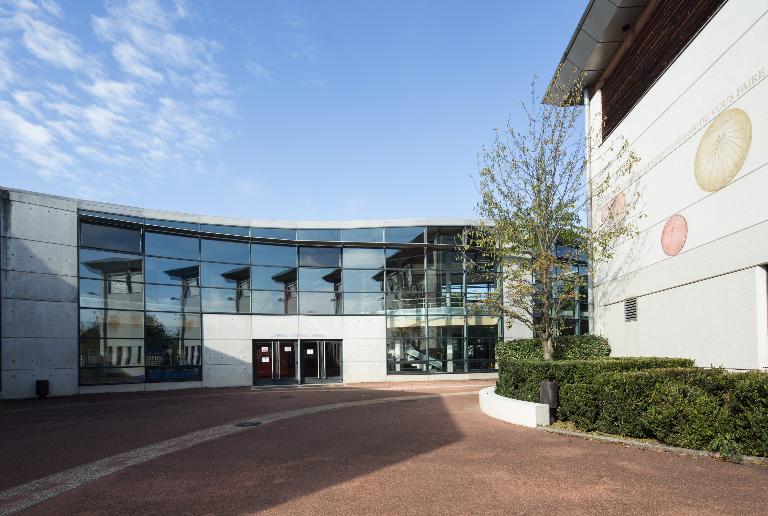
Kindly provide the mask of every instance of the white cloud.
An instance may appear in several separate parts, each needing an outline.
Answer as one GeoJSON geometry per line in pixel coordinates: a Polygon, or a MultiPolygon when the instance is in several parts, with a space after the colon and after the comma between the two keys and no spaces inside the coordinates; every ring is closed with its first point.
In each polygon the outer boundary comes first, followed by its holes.
{"type": "Polygon", "coordinates": [[[9,33],[17,40],[0,39],[0,156],[15,164],[52,180],[67,178],[67,188],[79,194],[96,193],[97,198],[130,191],[135,183],[154,184],[181,175],[209,170],[210,153],[225,137],[221,117],[236,115],[228,80],[214,60],[220,44],[189,32],[194,15],[182,0],[163,2],[153,0],[107,1],[105,16],[92,16],[90,28],[97,37],[93,47],[82,44],[90,38],[68,32],[67,12],[52,0],[20,0],[9,4],[0,3],[0,38],[9,33]]]}
{"type": "Polygon", "coordinates": [[[254,77],[258,79],[263,79],[270,78],[272,75],[269,69],[262,65],[254,61],[250,60],[246,62],[246,68],[249,73],[254,77]]]}

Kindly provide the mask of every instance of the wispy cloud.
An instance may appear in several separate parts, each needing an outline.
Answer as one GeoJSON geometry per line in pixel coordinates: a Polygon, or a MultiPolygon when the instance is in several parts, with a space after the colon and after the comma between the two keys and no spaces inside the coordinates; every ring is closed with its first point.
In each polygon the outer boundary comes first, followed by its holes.
{"type": "Polygon", "coordinates": [[[236,113],[228,81],[215,62],[222,46],[191,31],[193,14],[185,3],[154,0],[107,1],[103,16],[92,16],[89,28],[96,37],[96,46],[88,47],[68,27],[67,13],[53,0],[20,0],[0,6],[0,155],[21,162],[31,171],[49,179],[66,178],[80,194],[124,191],[136,182],[154,183],[184,176],[192,170],[205,170],[209,154],[225,136],[222,118],[236,113]]]}
{"type": "Polygon", "coordinates": [[[270,70],[263,65],[256,62],[252,60],[246,61],[246,68],[249,73],[255,78],[260,79],[266,79],[271,78],[272,74],[270,70]]]}

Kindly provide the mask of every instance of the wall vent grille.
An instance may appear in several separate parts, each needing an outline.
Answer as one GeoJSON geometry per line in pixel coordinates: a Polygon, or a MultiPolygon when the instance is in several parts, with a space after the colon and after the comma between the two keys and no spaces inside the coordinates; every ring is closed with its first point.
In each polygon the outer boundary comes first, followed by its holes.
{"type": "Polygon", "coordinates": [[[624,304],[625,322],[637,321],[637,297],[626,299],[624,304]]]}

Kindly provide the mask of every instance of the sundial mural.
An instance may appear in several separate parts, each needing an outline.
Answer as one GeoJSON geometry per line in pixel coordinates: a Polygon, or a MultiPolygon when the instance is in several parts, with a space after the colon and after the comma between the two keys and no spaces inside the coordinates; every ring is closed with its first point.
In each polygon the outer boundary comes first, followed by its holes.
{"type": "Polygon", "coordinates": [[[750,119],[745,110],[734,108],[721,113],[709,124],[700,141],[696,153],[694,165],[695,179],[700,188],[708,192],[715,192],[726,186],[738,173],[745,161],[750,148],[752,136],[752,127],[750,119]]]}

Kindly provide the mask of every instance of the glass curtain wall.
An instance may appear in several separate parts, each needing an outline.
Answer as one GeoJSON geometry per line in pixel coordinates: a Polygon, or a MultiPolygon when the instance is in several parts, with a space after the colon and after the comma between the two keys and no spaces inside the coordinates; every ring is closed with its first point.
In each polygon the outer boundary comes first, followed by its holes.
{"type": "Polygon", "coordinates": [[[445,373],[494,368],[494,347],[500,335],[500,317],[480,313],[473,307],[497,287],[495,266],[477,259],[467,260],[455,246],[464,242],[464,227],[406,227],[330,229],[245,228],[81,212],[79,243],[80,340],[80,383],[84,384],[200,380],[202,366],[202,313],[289,315],[387,315],[387,369],[392,373],[445,373]]]}

